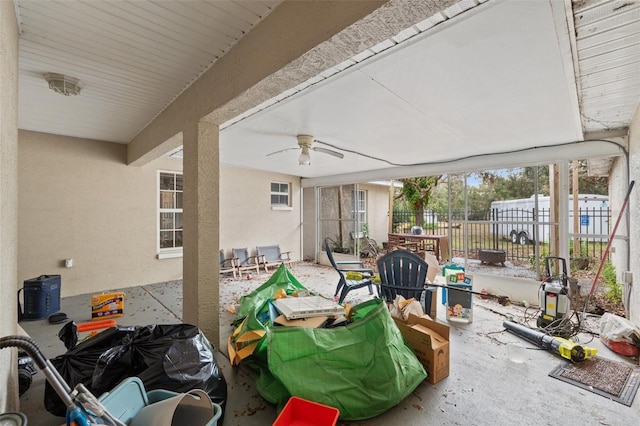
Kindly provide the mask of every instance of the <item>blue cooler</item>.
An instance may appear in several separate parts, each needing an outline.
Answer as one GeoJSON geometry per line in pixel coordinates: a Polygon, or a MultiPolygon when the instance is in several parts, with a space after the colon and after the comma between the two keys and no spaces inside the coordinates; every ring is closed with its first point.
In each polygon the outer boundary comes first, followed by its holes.
{"type": "Polygon", "coordinates": [[[61,275],[41,275],[41,276],[24,281],[23,288],[18,291],[18,320],[36,320],[46,318],[60,310],[60,301],[61,279],[61,275]],[[23,312],[20,302],[20,292],[23,291],[24,307],[23,312]]]}

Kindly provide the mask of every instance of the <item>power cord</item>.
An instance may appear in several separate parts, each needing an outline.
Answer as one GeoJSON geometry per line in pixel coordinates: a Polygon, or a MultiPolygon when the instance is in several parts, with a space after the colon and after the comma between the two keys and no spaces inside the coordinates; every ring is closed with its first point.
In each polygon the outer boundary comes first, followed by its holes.
{"type": "MultiPolygon", "coordinates": [[[[582,333],[591,335],[590,342],[597,334],[589,329],[584,325],[579,312],[574,304],[570,304],[571,314],[558,319],[542,327],[537,325],[537,321],[542,312],[541,306],[535,305],[531,305],[524,310],[523,317],[523,323],[530,328],[535,329],[550,336],[571,339],[577,342],[577,336],[582,333]]],[[[539,291],[542,290],[543,282],[540,287],[539,291]]]]}

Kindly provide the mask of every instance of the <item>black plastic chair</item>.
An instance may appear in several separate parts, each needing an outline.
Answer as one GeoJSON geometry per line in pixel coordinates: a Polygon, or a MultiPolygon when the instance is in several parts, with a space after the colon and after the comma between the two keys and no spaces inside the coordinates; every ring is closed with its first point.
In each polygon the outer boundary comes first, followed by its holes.
{"type": "Polygon", "coordinates": [[[379,297],[388,302],[394,301],[397,295],[401,295],[406,299],[414,298],[420,302],[422,293],[425,289],[428,265],[425,260],[416,254],[406,250],[395,250],[384,255],[377,260],[378,271],[381,281],[378,288],[379,297]]]}
{"type": "Polygon", "coordinates": [[[374,276],[374,273],[372,269],[367,269],[362,261],[335,261],[330,247],[330,243],[328,239],[325,238],[324,245],[327,256],[331,264],[338,273],[340,277],[334,297],[337,297],[339,293],[340,295],[337,303],[342,303],[349,291],[365,287],[369,287],[369,294],[373,294],[372,280],[374,276]],[[351,279],[347,279],[346,274],[350,272],[362,274],[362,279],[355,280],[351,279]]]}

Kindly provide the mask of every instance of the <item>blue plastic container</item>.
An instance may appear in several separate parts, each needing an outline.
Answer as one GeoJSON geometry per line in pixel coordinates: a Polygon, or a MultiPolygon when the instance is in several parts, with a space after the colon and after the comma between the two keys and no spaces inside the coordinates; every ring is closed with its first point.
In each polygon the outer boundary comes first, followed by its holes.
{"type": "Polygon", "coordinates": [[[24,307],[24,313],[19,309],[18,315],[20,320],[36,320],[46,318],[60,310],[61,275],[42,275],[38,277],[30,279],[24,281],[22,289],[18,291],[18,304],[20,300],[20,292],[23,291],[24,307]]]}
{"type": "MultiPolygon", "coordinates": [[[[150,404],[170,398],[179,394],[175,392],[163,390],[152,390],[147,393],[141,380],[136,377],[131,377],[124,380],[110,392],[108,392],[99,397],[99,401],[104,405],[112,416],[127,424],[133,419],[142,408],[150,404]]],[[[214,411],[214,416],[206,426],[216,426],[222,413],[222,409],[219,404],[212,403],[214,411]]]]}

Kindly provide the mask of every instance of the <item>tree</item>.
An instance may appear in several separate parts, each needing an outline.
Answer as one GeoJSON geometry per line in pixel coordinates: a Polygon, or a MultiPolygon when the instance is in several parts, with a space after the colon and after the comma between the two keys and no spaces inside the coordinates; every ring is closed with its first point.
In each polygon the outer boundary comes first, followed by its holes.
{"type": "Polygon", "coordinates": [[[436,187],[442,176],[425,176],[421,177],[401,179],[403,185],[398,196],[395,198],[403,198],[416,213],[416,224],[420,226],[424,225],[424,210],[429,204],[432,193],[436,187]]]}
{"type": "Polygon", "coordinates": [[[589,176],[587,166],[587,160],[578,160],[578,185],[580,194],[589,194],[608,195],[608,177],[589,176]]]}

